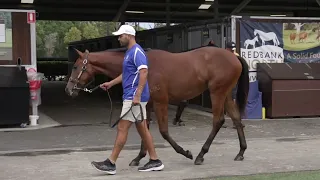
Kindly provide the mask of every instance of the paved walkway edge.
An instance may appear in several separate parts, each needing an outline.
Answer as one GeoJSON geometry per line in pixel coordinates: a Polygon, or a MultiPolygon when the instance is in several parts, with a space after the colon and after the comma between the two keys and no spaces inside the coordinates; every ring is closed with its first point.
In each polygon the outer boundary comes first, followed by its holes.
{"type": "Polygon", "coordinates": [[[62,125],[56,121],[55,121],[51,118],[45,114],[41,112],[39,112],[39,116],[38,125],[36,126],[28,126],[24,128],[0,128],[0,132],[11,131],[22,131],[35,130],[47,128],[54,127],[62,125]]]}

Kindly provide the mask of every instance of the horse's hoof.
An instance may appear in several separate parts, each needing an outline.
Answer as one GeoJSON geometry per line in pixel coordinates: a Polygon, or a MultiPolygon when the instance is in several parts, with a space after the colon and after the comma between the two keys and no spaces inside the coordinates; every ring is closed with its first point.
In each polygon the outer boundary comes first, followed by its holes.
{"type": "Polygon", "coordinates": [[[202,157],[197,157],[194,163],[196,165],[202,165],[204,160],[204,158],[202,157]]]}
{"type": "Polygon", "coordinates": [[[177,123],[176,117],[173,121],[173,125],[176,125],[177,123]]]}
{"type": "Polygon", "coordinates": [[[243,161],[244,159],[245,158],[241,155],[237,155],[234,160],[235,161],[243,161]]]}
{"type": "Polygon", "coordinates": [[[137,161],[133,160],[129,165],[130,166],[139,166],[139,161],[137,161]]]}
{"type": "Polygon", "coordinates": [[[185,126],[185,123],[184,122],[180,120],[178,124],[180,126],[185,126]]]}
{"type": "Polygon", "coordinates": [[[192,151],[187,150],[186,153],[186,157],[192,160],[193,160],[193,156],[191,152],[192,151]]]}

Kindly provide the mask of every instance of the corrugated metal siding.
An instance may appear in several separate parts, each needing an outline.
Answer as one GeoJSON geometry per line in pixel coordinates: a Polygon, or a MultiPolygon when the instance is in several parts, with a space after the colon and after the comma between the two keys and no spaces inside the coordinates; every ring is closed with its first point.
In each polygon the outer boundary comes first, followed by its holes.
{"type": "Polygon", "coordinates": [[[196,30],[198,31],[194,31],[188,32],[188,49],[190,49],[202,46],[202,41],[201,30],[196,30]]]}

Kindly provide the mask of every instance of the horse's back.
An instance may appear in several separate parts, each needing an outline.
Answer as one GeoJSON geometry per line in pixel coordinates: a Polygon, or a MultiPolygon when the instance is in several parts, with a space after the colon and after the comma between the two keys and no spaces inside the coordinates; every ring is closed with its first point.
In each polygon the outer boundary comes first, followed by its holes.
{"type": "MultiPolygon", "coordinates": [[[[238,73],[237,69],[239,65],[241,66],[240,62],[234,54],[224,49],[213,47],[204,47],[185,52],[177,53],[173,53],[162,50],[152,50],[148,51],[149,66],[150,68],[149,74],[151,78],[149,82],[151,86],[157,86],[161,85],[169,92],[169,96],[177,98],[182,97],[193,98],[195,94],[201,94],[207,87],[209,82],[219,83],[223,83],[229,79],[235,77],[235,73],[238,73]]],[[[184,98],[179,100],[185,100],[184,98]]]]}
{"type": "Polygon", "coordinates": [[[215,47],[200,47],[202,48],[195,49],[188,51],[184,52],[174,53],[162,50],[154,49],[148,51],[148,57],[150,64],[152,68],[160,69],[165,70],[163,69],[174,70],[176,71],[180,69],[185,72],[189,72],[193,70],[200,71],[206,71],[226,70],[234,68],[238,68],[241,64],[238,60],[234,54],[224,49],[215,47]]]}

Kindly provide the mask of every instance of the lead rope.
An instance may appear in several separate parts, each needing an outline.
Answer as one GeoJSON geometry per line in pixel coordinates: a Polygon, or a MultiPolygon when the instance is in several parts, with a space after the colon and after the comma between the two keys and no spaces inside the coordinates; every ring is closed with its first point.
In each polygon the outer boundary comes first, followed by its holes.
{"type": "MultiPolygon", "coordinates": [[[[144,118],[143,113],[143,109],[141,104],[139,103],[138,105],[140,106],[141,120],[138,120],[135,116],[132,110],[133,106],[137,106],[133,104],[132,104],[129,110],[125,113],[112,125],[112,121],[113,105],[112,100],[108,89],[106,90],[107,92],[110,103],[110,108],[109,123],[109,127],[113,128],[118,124],[121,119],[131,111],[133,116],[136,121],[136,123],[140,123],[143,122],[144,118]]],[[[80,89],[78,90],[83,90],[85,92],[92,93],[96,90],[99,89],[100,85],[97,86],[91,89],[83,88],[85,89],[80,89]]]]}

